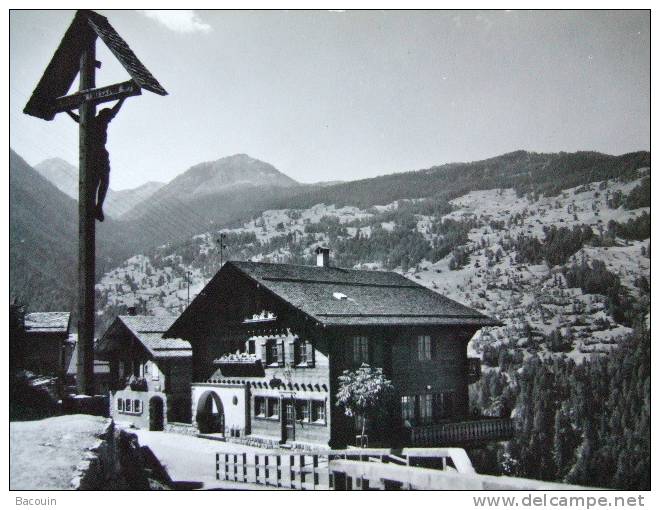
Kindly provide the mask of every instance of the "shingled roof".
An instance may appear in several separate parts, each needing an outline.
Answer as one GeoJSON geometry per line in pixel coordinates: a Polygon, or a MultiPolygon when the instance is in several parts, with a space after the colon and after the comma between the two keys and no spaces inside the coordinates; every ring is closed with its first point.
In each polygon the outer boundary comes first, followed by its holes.
{"type": "Polygon", "coordinates": [[[68,334],[70,322],[70,312],[36,312],[32,313],[26,314],[24,320],[24,328],[27,333],[57,333],[68,334]]]}
{"type": "Polygon", "coordinates": [[[131,315],[123,315],[118,317],[108,329],[99,342],[98,352],[103,353],[111,350],[122,325],[141,343],[151,356],[157,359],[168,358],[182,358],[191,357],[191,347],[189,342],[178,338],[164,338],[163,333],[169,329],[177,318],[172,316],[162,317],[131,315]]]}
{"type": "MultiPolygon", "coordinates": [[[[398,325],[451,325],[498,326],[499,322],[416,283],[397,273],[381,271],[369,271],[328,267],[231,261],[226,265],[236,269],[286,302],[320,323],[327,326],[398,325]]],[[[203,299],[205,292],[196,298],[203,299]]]]}

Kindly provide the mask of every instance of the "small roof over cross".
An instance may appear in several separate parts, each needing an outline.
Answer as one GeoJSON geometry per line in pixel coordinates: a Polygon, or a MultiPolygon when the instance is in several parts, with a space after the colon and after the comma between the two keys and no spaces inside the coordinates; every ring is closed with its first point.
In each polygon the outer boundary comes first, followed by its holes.
{"type": "Polygon", "coordinates": [[[79,10],[76,14],[27,104],[24,109],[24,113],[46,120],[52,120],[56,113],[75,108],[84,100],[98,103],[140,94],[142,89],[161,95],[167,95],[166,91],[140,61],[128,45],[109,23],[107,18],[89,10],[79,10]],[[132,78],[127,82],[65,96],[79,72],[80,58],[87,45],[97,36],[103,41],[132,78]]]}

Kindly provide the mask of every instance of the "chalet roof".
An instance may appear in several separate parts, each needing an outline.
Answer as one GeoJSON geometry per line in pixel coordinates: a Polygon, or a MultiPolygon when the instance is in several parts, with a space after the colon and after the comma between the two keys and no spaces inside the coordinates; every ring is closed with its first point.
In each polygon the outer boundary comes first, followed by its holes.
{"type": "Polygon", "coordinates": [[[190,343],[178,338],[164,338],[163,333],[169,329],[177,318],[172,316],[160,317],[133,315],[123,315],[118,317],[102,337],[99,343],[98,352],[103,353],[110,351],[119,346],[117,342],[119,325],[125,326],[135,338],[141,343],[151,356],[157,359],[168,358],[189,358],[192,354],[190,343]]]}
{"type": "MultiPolygon", "coordinates": [[[[501,325],[497,321],[435,292],[394,272],[357,270],[344,268],[231,261],[226,264],[242,273],[283,300],[323,325],[332,326],[361,326],[468,325],[480,327],[501,325]]],[[[196,299],[203,299],[213,291],[203,291],[196,299]]]]}
{"type": "Polygon", "coordinates": [[[68,334],[70,322],[70,312],[37,312],[33,313],[25,314],[24,325],[25,331],[28,333],[57,333],[68,334]]]}

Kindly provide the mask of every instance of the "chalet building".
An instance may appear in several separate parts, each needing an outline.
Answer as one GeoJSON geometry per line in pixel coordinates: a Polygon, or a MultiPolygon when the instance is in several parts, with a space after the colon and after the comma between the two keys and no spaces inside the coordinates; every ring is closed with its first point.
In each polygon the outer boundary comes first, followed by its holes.
{"type": "MultiPolygon", "coordinates": [[[[382,368],[395,387],[396,396],[367,426],[369,445],[442,444],[452,443],[452,423],[465,427],[469,419],[468,384],[478,378],[480,366],[467,358],[466,345],[478,329],[500,323],[392,272],[351,270],[329,266],[329,249],[319,248],[317,266],[228,261],[167,331],[164,336],[185,339],[192,345],[192,384],[191,409],[193,420],[201,434],[217,434],[267,445],[307,445],[340,447],[355,443],[362,424],[348,418],[335,402],[339,374],[364,364],[382,368]]],[[[467,432],[477,439],[479,432],[473,424],[467,432]]]]}
{"type": "MultiPolygon", "coordinates": [[[[111,389],[110,373],[109,362],[99,359],[95,357],[93,366],[94,382],[94,395],[108,395],[111,389]]],[[[74,340],[74,347],[67,371],[66,376],[67,394],[75,394],[77,391],[77,370],[78,352],[77,335],[73,334],[72,337],[74,340]]]]}
{"type": "Polygon", "coordinates": [[[69,312],[38,312],[25,314],[17,307],[12,314],[16,319],[10,335],[11,353],[10,357],[13,369],[26,370],[42,376],[58,378],[63,387],[75,343],[70,337],[70,331],[71,321],[69,312]]]}
{"type": "Polygon", "coordinates": [[[135,427],[162,431],[168,422],[190,422],[191,348],[189,342],[176,338],[163,338],[163,334],[174,323],[175,317],[161,317],[126,315],[117,317],[99,341],[96,350],[96,356],[109,362],[111,395],[110,404],[110,415],[114,420],[132,423],[135,427]]]}

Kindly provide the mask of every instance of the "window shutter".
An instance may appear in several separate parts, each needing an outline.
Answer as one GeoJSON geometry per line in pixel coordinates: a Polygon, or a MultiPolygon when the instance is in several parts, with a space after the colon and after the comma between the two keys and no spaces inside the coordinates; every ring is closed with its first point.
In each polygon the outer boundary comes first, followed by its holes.
{"type": "Polygon", "coordinates": [[[307,341],[305,344],[306,351],[307,365],[308,366],[314,366],[314,349],[313,345],[311,341],[307,341]]]}
{"type": "Polygon", "coordinates": [[[283,340],[279,340],[277,346],[278,344],[277,353],[277,361],[279,366],[284,366],[284,342],[283,340]]]}

